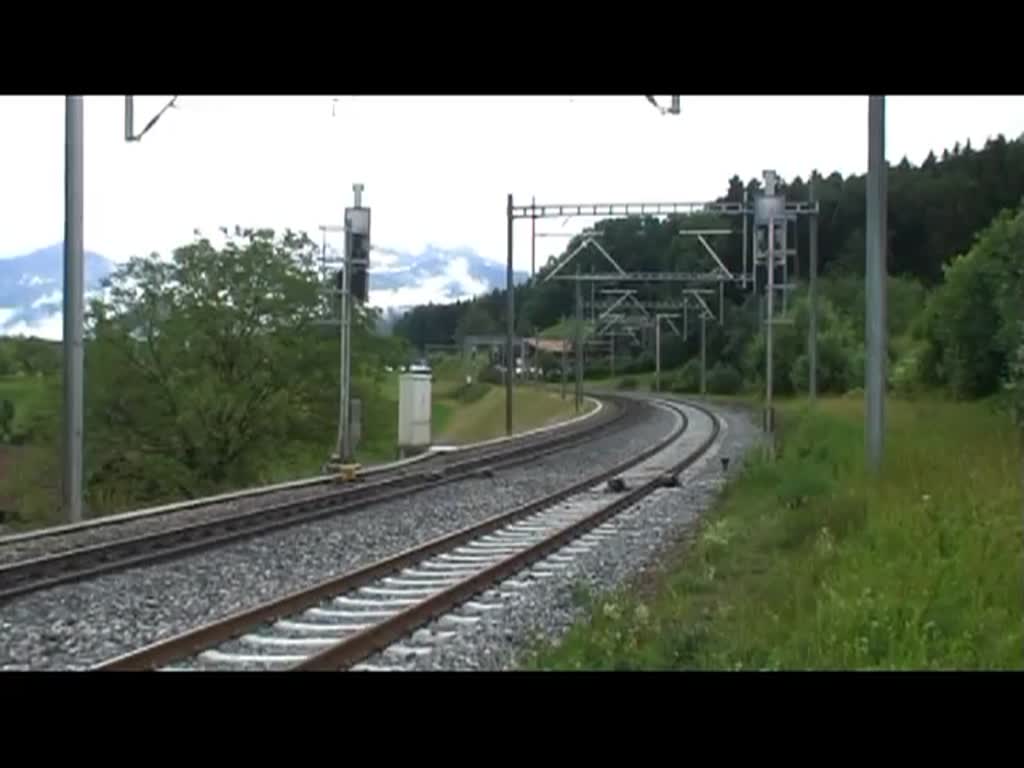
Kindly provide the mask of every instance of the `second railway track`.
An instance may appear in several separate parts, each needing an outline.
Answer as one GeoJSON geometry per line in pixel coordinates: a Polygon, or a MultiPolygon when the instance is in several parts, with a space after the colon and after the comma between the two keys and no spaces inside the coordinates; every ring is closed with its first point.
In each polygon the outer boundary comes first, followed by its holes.
{"type": "Polygon", "coordinates": [[[359,483],[305,498],[206,519],[194,519],[159,529],[0,564],[0,602],[45,589],[138,566],[147,565],[331,516],[352,511],[479,475],[483,472],[508,468],[563,450],[608,431],[625,427],[640,406],[635,400],[602,396],[609,412],[589,423],[547,434],[520,438],[502,446],[487,446],[470,451],[470,457],[445,464],[419,468],[372,482],[359,483]]]}
{"type": "Polygon", "coordinates": [[[365,660],[419,629],[420,648],[404,649],[413,653],[429,653],[429,644],[455,632],[460,621],[469,623],[478,619],[453,613],[459,606],[486,612],[488,605],[473,602],[473,598],[532,566],[539,578],[543,571],[534,565],[545,558],[571,557],[573,550],[595,546],[607,532],[606,525],[617,515],[669,483],[711,448],[720,432],[717,418],[703,408],[661,402],[657,407],[673,413],[678,425],[667,438],[630,460],[551,495],[351,573],[157,643],[99,665],[98,669],[328,669],[367,668],[365,660]],[[709,423],[705,433],[682,438],[687,426],[686,407],[709,423]],[[615,477],[626,482],[612,497],[600,485],[615,477]],[[447,628],[435,632],[421,628],[437,619],[447,620],[447,628]]]}

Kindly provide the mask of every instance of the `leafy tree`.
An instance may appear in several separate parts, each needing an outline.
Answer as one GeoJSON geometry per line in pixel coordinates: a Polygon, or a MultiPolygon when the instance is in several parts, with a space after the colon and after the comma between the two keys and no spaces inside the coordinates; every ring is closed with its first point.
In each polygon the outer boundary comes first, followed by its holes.
{"type": "MultiPolygon", "coordinates": [[[[825,297],[818,297],[818,390],[822,393],[842,393],[863,380],[863,346],[857,337],[848,319],[825,297]]],[[[806,343],[809,327],[809,302],[806,294],[798,296],[773,332],[773,387],[775,394],[784,395],[808,391],[808,362],[806,356],[806,343]]],[[[762,330],[749,347],[747,364],[749,377],[764,387],[765,339],[762,330]]]]}
{"type": "MultiPolygon", "coordinates": [[[[1002,267],[959,265],[956,275],[946,268],[975,245],[975,236],[1003,210],[1017,206],[1024,195],[1024,136],[1010,141],[999,135],[977,150],[965,141],[949,149],[930,152],[919,168],[905,158],[889,168],[887,321],[891,343],[890,356],[911,350],[923,384],[947,386],[967,397],[991,392],[1014,383],[1013,351],[1020,342],[1024,288],[1012,270],[1020,267],[1020,248],[999,247],[1017,259],[1001,258],[1002,267]],[[925,292],[942,287],[938,292],[925,311],[925,292]],[[947,319],[965,316],[963,324],[947,319]]],[[[863,376],[865,225],[865,176],[815,171],[815,188],[819,206],[819,267],[822,295],[831,301],[834,316],[842,316],[842,329],[828,330],[819,322],[819,380],[824,392],[859,386],[863,376]]],[[[679,229],[735,227],[738,222],[700,212],[663,218],[635,217],[600,221],[594,225],[603,247],[628,271],[701,270],[710,267],[710,258],[696,239],[679,235],[679,229]]],[[[708,359],[736,367],[749,383],[763,378],[763,348],[757,298],[731,285],[726,289],[726,323],[708,325],[708,359]]],[[[527,285],[515,287],[517,331],[550,328],[572,312],[574,293],[571,281],[543,281],[556,262],[552,260],[527,285]]],[[[448,342],[465,315],[478,305],[501,324],[505,312],[504,291],[497,290],[461,306],[417,308],[406,316],[415,321],[395,330],[411,339],[429,332],[448,342]]],[[[807,378],[805,324],[777,330],[776,381],[781,390],[806,388],[807,378]]],[[[682,344],[666,334],[663,358],[666,367],[678,366],[699,353],[699,333],[692,333],[682,344]]],[[[716,238],[714,246],[729,269],[740,271],[743,261],[740,237],[716,238]]],[[[806,198],[805,168],[785,171],[779,188],[792,200],[806,198]]],[[[761,182],[732,176],[720,201],[740,202],[744,189],[756,195],[761,182]]],[[[677,286],[637,284],[638,298],[652,300],[678,298],[677,286]]],[[[585,248],[575,256],[583,272],[609,267],[596,248],[585,248]]],[[[649,355],[634,361],[622,360],[621,370],[651,370],[649,355]]],[[[808,227],[801,221],[797,234],[798,248],[805,260],[808,252],[808,227]]],[[[897,376],[905,383],[914,367],[900,364],[897,376]]],[[[806,274],[806,263],[793,269],[790,276],[799,282],[806,274]]],[[[568,242],[564,254],[576,250],[583,242],[579,235],[568,242]]]]}
{"type": "Polygon", "coordinates": [[[9,372],[18,372],[28,375],[49,375],[57,372],[60,367],[60,347],[59,343],[36,338],[17,337],[8,339],[7,354],[13,358],[14,370],[9,372]]]}
{"type": "Polygon", "coordinates": [[[706,377],[707,391],[713,394],[719,394],[730,395],[738,393],[741,389],[743,383],[741,375],[735,367],[727,364],[717,363],[707,371],[706,377]]]}
{"type": "Polygon", "coordinates": [[[455,340],[460,345],[467,335],[491,335],[501,333],[501,328],[497,320],[489,314],[484,306],[477,302],[472,302],[456,325],[455,340]]]}
{"type": "Polygon", "coordinates": [[[170,494],[190,496],[252,480],[261,461],[325,416],[311,403],[324,402],[328,338],[316,331],[327,309],[314,271],[315,247],[307,237],[289,233],[277,238],[271,230],[238,230],[220,250],[204,237],[175,251],[171,260],[134,258],[107,280],[105,297],[91,302],[87,364],[90,479],[97,483],[126,480],[137,495],[157,497],[170,494]]]}
{"type": "Polygon", "coordinates": [[[685,393],[699,391],[700,383],[700,363],[699,359],[691,359],[679,370],[669,383],[669,389],[674,392],[685,393]]]}
{"type": "Polygon", "coordinates": [[[960,397],[979,397],[996,392],[1005,381],[1014,382],[1013,364],[1022,339],[1024,275],[1020,254],[1024,252],[1024,207],[1014,212],[1004,211],[979,236],[973,248],[954,262],[946,271],[945,284],[930,297],[922,322],[922,334],[928,346],[922,361],[922,376],[927,382],[947,385],[954,395],[960,397]]]}
{"type": "Polygon", "coordinates": [[[466,306],[463,302],[447,305],[429,305],[417,307],[403,315],[394,325],[394,333],[404,338],[414,347],[422,351],[429,344],[450,344],[455,336],[457,322],[466,306]]]}

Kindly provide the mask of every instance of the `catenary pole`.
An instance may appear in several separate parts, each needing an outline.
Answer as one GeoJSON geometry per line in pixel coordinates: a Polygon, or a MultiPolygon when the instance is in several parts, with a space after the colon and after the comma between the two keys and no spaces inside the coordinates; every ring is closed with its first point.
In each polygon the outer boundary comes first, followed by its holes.
{"type": "Polygon", "coordinates": [[[67,520],[73,523],[82,520],[84,374],[83,326],[84,322],[84,209],[83,200],[84,172],[83,151],[84,125],[82,96],[67,96],[65,104],[65,197],[63,333],[64,420],[63,505],[67,520]]]}
{"type": "Polygon", "coordinates": [[[883,96],[869,96],[868,171],[866,189],[866,330],[867,345],[866,386],[866,450],[869,467],[875,471],[880,470],[884,447],[886,368],[886,302],[885,283],[887,271],[886,258],[886,201],[885,127],[885,104],[883,96]]]}
{"type": "Polygon", "coordinates": [[[508,193],[507,204],[507,263],[506,286],[507,296],[506,321],[506,435],[511,436],[513,432],[513,387],[514,365],[513,355],[514,315],[513,266],[513,195],[508,193]]]}

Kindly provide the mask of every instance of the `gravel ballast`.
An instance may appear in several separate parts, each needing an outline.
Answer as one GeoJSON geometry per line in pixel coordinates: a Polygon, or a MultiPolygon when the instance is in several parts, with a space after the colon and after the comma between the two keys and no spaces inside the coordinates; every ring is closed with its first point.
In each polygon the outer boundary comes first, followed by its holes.
{"type": "MultiPolygon", "coordinates": [[[[730,457],[728,476],[738,472],[745,456],[760,438],[749,411],[740,408],[713,406],[714,411],[723,419],[724,434],[707,456],[680,476],[680,488],[659,490],[634,507],[612,520],[617,531],[590,551],[576,555],[569,565],[544,579],[532,578],[527,570],[515,576],[512,580],[528,586],[513,589],[500,584],[478,599],[503,604],[500,609],[471,614],[480,617],[479,623],[459,627],[456,634],[438,643],[429,655],[417,656],[386,651],[367,661],[372,667],[412,670],[515,670],[522,653],[532,647],[538,638],[557,641],[585,612],[575,595],[581,586],[592,594],[602,594],[622,586],[654,565],[670,548],[693,532],[700,515],[710,508],[727,479],[719,458],[730,457]]],[[[436,631],[441,627],[436,623],[430,629],[436,631]]]]}
{"type": "Polygon", "coordinates": [[[628,459],[664,437],[672,426],[660,411],[643,411],[632,426],[529,464],[496,473],[493,478],[461,481],[396,501],[160,564],[104,576],[82,584],[69,584],[0,605],[0,669],[80,669],[185,630],[338,575],[553,492],[628,459]]]}
{"type": "MultiPolygon", "coordinates": [[[[272,490],[268,489],[240,492],[232,498],[176,509],[171,505],[152,514],[113,516],[100,520],[101,524],[63,532],[39,532],[44,535],[16,538],[9,541],[0,540],[0,566],[38,557],[60,553],[78,548],[98,545],[138,536],[163,532],[184,526],[234,517],[244,511],[256,511],[284,504],[304,501],[338,492],[339,487],[327,478],[303,485],[272,490]]],[[[376,482],[390,478],[436,471],[455,463],[498,449],[498,445],[469,446],[455,453],[441,453],[390,466],[384,465],[367,473],[376,482]]],[[[613,406],[560,430],[554,429],[551,434],[570,433],[602,423],[614,414],[613,406]]],[[[540,435],[522,434],[505,443],[511,447],[543,439],[540,435]]]]}

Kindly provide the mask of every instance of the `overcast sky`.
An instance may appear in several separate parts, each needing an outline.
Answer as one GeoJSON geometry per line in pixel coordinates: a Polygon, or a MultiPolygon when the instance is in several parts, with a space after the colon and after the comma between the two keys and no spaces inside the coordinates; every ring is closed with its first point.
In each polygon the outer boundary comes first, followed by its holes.
{"type": "MultiPolygon", "coordinates": [[[[181,97],[140,144],[123,141],[123,97],[85,98],[85,247],[118,261],[154,250],[164,252],[191,239],[194,228],[212,232],[220,225],[305,229],[318,240],[318,224],[340,223],[344,206],[351,204],[353,181],[365,183],[364,202],[372,208],[374,244],[417,252],[425,246],[470,247],[488,259],[505,260],[505,198],[510,191],[519,204],[535,195],[538,202],[703,201],[724,194],[729,176],[753,177],[770,167],[787,179],[816,167],[823,172],[860,173],[866,169],[867,97],[684,97],[681,117],[662,116],[642,97],[340,97],[181,97]]],[[[17,255],[61,241],[63,231],[63,97],[0,97],[0,257],[17,255]]],[[[905,155],[916,165],[929,153],[969,139],[976,148],[999,132],[1012,139],[1024,133],[1024,97],[890,97],[887,101],[887,156],[893,164],[905,155]]],[[[529,269],[529,222],[517,223],[516,268],[529,269]]],[[[138,97],[135,124],[140,129],[168,97],[138,97]]],[[[537,231],[576,230],[591,222],[548,220],[537,231]]],[[[538,240],[538,265],[565,240],[538,240]]]]}

